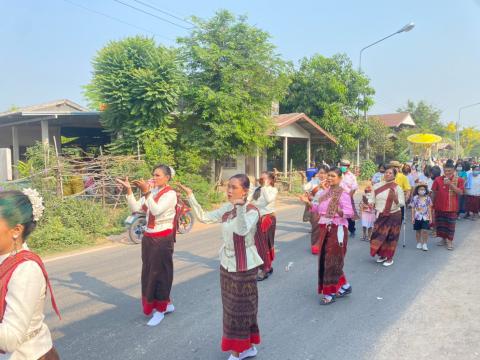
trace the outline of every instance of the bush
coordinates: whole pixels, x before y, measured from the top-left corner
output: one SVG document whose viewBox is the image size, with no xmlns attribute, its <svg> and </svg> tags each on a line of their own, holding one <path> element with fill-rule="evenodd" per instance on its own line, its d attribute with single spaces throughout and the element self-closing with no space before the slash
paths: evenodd
<svg viewBox="0 0 480 360">
<path fill-rule="evenodd" d="M 366 160 L 361 164 L 360 175 L 360 179 L 363 180 L 370 180 L 377 170 L 377 166 L 374 162 L 370 160 Z"/>
<path fill-rule="evenodd" d="M 210 183 L 203 177 L 199 175 L 193 174 L 183 175 L 178 175 L 175 179 L 177 181 L 192 189 L 194 193 L 196 198 L 201 205 L 208 209 L 214 204 L 224 201 L 225 198 L 223 193 L 215 191 Z"/>
</svg>

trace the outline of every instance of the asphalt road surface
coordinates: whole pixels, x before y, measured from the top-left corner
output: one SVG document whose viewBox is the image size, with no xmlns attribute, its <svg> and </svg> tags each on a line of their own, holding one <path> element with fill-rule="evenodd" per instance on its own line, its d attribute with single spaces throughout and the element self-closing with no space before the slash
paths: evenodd
<svg viewBox="0 0 480 360">
<path fill-rule="evenodd" d="M 146 327 L 147 318 L 142 313 L 140 303 L 140 276 L 141 262 L 139 245 L 116 245 L 108 248 L 48 261 L 47 266 L 63 317 L 61 321 L 54 317 L 50 307 L 47 303 L 47 319 L 62 360 L 111 359 L 226 360 L 229 355 L 220 351 L 220 341 L 222 330 L 218 251 L 221 245 L 219 225 L 212 225 L 178 237 L 175 252 L 175 274 L 172 295 L 176 309 L 175 313 L 168 315 L 157 328 Z M 274 263 L 274 275 L 259 285 L 259 323 L 262 341 L 257 360 L 370 359 L 376 350 L 377 340 L 393 327 L 435 274 L 449 266 L 450 252 L 431 243 L 429 252 L 417 251 L 411 225 L 407 225 L 407 246 L 403 249 L 400 241 L 393 267 L 387 268 L 376 264 L 370 256 L 368 243 L 360 241 L 360 231 L 355 238 L 349 240 L 345 272 L 354 289 L 351 295 L 329 306 L 320 306 L 317 292 L 317 258 L 309 253 L 309 226 L 301 222 L 302 208 L 293 201 L 291 205 L 279 211 L 276 240 L 277 258 Z M 478 237 L 479 222 L 462 221 L 458 225 L 456 246 L 462 247 L 466 237 Z"/>
</svg>

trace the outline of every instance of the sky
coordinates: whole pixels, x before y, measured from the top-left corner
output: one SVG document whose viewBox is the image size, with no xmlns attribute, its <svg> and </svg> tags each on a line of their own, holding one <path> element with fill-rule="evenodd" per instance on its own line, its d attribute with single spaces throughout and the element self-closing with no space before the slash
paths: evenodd
<svg viewBox="0 0 480 360">
<path fill-rule="evenodd" d="M 423 100 L 442 111 L 441 119 L 445 122 L 458 121 L 459 107 L 480 102 L 480 0 L 345 0 L 341 1 L 309 0 L 179 0 L 173 1 L 141 0 L 182 18 L 195 16 L 207 19 L 221 9 L 227 9 L 238 15 L 247 15 L 250 23 L 268 32 L 282 57 L 295 63 L 300 59 L 317 53 L 326 56 L 344 52 L 351 58 L 354 66 L 358 67 L 360 49 L 396 31 L 409 22 L 415 22 L 415 28 L 409 32 L 398 34 L 366 50 L 362 59 L 362 69 L 370 79 L 376 91 L 374 107 L 368 112 L 372 114 L 390 113 L 405 105 L 408 99 L 415 101 Z M 14 106 L 26 106 L 66 98 L 87 106 L 82 89 L 91 79 L 91 61 L 97 51 L 111 41 L 138 34 L 155 37 L 158 42 L 168 46 L 176 46 L 175 38 L 188 35 L 188 24 L 146 7 L 133 0 L 0 0 L 0 112 Z M 480 126 L 480 105 L 461 111 L 461 126 Z M 119 3 L 122 2 L 140 8 L 182 26 L 177 26 Z"/>
</svg>

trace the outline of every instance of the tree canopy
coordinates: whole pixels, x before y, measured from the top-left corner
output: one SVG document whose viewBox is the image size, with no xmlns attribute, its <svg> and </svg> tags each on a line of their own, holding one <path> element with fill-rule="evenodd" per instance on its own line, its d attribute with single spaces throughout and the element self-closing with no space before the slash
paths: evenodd
<svg viewBox="0 0 480 360">
<path fill-rule="evenodd" d="M 221 11 L 208 21 L 197 18 L 193 19 L 197 26 L 188 37 L 179 39 L 180 49 L 187 73 L 188 85 L 184 97 L 182 107 L 183 112 L 181 128 L 181 136 L 188 139 L 189 145 L 202 149 L 205 154 L 218 158 L 223 158 L 230 155 L 251 153 L 257 148 L 264 148 L 270 145 L 272 140 L 268 133 L 273 128 L 270 116 L 272 101 L 283 97 L 287 87 L 289 67 L 276 52 L 268 33 L 248 24 L 245 17 L 237 17 L 226 11 Z"/>
<path fill-rule="evenodd" d="M 343 146 L 342 153 L 355 149 L 357 139 L 362 133 L 362 127 L 359 122 L 354 121 L 357 116 L 357 111 L 368 109 L 373 103 L 374 90 L 369 85 L 369 80 L 364 75 L 353 69 L 350 59 L 345 54 L 337 54 L 330 58 L 319 55 L 315 55 L 310 58 L 301 59 L 299 68 L 294 74 L 286 96 L 281 103 L 281 112 L 303 112 L 307 114 L 321 126 L 339 139 L 339 143 Z"/>
<path fill-rule="evenodd" d="M 146 131 L 150 130 L 167 129 L 172 123 L 172 113 L 176 108 L 183 88 L 184 78 L 176 50 L 157 45 L 153 39 L 137 36 L 117 41 L 112 41 L 99 51 L 93 60 L 93 76 L 91 82 L 86 87 L 85 94 L 94 108 L 104 108 L 102 115 L 102 122 L 104 126 L 114 137 L 114 144 L 123 150 L 136 149 L 137 143 Z M 173 141 L 175 137 L 171 131 L 165 141 Z"/>
</svg>

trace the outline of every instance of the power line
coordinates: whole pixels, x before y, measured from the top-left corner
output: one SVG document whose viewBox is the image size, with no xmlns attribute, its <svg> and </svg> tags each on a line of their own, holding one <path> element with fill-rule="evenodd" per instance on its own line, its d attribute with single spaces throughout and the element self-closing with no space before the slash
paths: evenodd
<svg viewBox="0 0 480 360">
<path fill-rule="evenodd" d="M 124 24 L 146 32 L 150 33 L 154 35 L 165 39 L 174 42 L 175 40 L 164 36 L 147 29 L 138 26 L 120 19 L 104 13 L 84 6 L 85 5 L 78 4 L 69 0 L 63 0 L 66 2 L 70 4 L 78 7 L 90 12 L 106 17 L 110 19 Z"/>
<path fill-rule="evenodd" d="M 193 23 L 187 20 L 165 10 L 163 10 L 159 8 L 148 3 L 144 2 L 140 0 L 132 0 L 140 4 L 144 5 L 144 6 L 157 11 L 161 13 L 172 17 L 176 19 L 184 22 L 196 27 L 196 24 Z"/>
<path fill-rule="evenodd" d="M 160 20 L 171 24 L 178 27 L 186 30 L 190 30 L 190 28 L 186 27 L 169 20 L 151 13 L 142 9 L 129 4 L 119 0 L 112 0 L 114 1 L 125 6 L 135 10 L 151 16 Z"/>
</svg>

